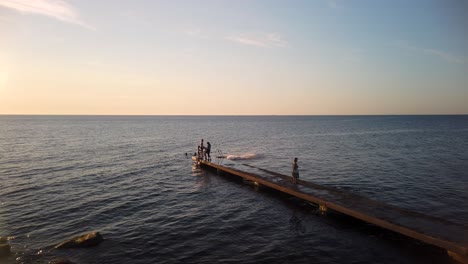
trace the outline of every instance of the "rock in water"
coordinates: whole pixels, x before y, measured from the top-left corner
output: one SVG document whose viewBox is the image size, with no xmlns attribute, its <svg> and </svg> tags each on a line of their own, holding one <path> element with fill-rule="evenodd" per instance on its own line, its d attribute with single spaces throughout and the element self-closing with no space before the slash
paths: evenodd
<svg viewBox="0 0 468 264">
<path fill-rule="evenodd" d="M 11 248 L 10 245 L 6 244 L 0 244 L 0 257 L 2 257 L 10 255 L 11 251 L 10 252 Z"/>
<path fill-rule="evenodd" d="M 79 236 L 75 237 L 67 241 L 61 243 L 54 247 L 57 249 L 64 248 L 90 247 L 95 246 L 102 242 L 103 238 L 100 234 L 99 232 L 95 231 Z"/>
</svg>

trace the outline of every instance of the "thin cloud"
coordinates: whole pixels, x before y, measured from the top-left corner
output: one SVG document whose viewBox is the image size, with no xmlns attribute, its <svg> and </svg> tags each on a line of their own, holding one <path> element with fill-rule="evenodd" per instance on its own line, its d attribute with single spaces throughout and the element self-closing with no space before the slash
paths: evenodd
<svg viewBox="0 0 468 264">
<path fill-rule="evenodd" d="M 452 63 L 461 64 L 465 63 L 465 61 L 462 57 L 456 56 L 447 52 L 439 50 L 434 49 L 417 47 L 409 44 L 407 41 L 401 40 L 399 40 L 394 42 L 395 45 L 401 48 L 430 55 L 437 57 L 445 61 Z"/>
<path fill-rule="evenodd" d="M 422 50 L 424 53 L 434 55 L 439 57 L 440 58 L 449 62 L 461 64 L 465 63 L 464 62 L 464 60 L 462 58 L 458 57 L 455 56 L 446 52 L 433 49 L 422 49 Z"/>
<path fill-rule="evenodd" d="M 279 34 L 275 33 L 269 33 L 267 34 L 259 34 L 253 35 L 243 34 L 233 35 L 226 37 L 227 40 L 238 43 L 244 45 L 246 45 L 266 48 L 269 47 L 283 47 L 287 46 L 287 43 Z"/>
<path fill-rule="evenodd" d="M 248 45 L 260 47 L 267 47 L 267 46 L 264 42 L 251 38 L 244 36 L 229 36 L 225 38 L 231 41 L 239 43 L 244 45 Z"/>
<path fill-rule="evenodd" d="M 267 38 L 266 38 L 270 45 L 271 44 L 273 46 L 280 47 L 284 47 L 288 44 L 287 43 L 279 34 L 273 33 L 269 33 L 271 34 L 267 34 Z"/>
<path fill-rule="evenodd" d="M 10 8 L 26 14 L 30 13 L 42 15 L 54 18 L 61 21 L 81 26 L 90 29 L 94 30 L 95 28 L 83 22 L 80 18 L 78 13 L 75 8 L 66 2 L 61 0 L 0 0 L 0 6 Z"/>
</svg>

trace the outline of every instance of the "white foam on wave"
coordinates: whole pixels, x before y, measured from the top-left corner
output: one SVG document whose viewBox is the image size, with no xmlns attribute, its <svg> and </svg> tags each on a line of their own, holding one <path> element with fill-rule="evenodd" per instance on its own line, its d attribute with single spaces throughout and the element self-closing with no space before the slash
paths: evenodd
<svg viewBox="0 0 468 264">
<path fill-rule="evenodd" d="M 253 159 L 259 157 L 259 155 L 254 153 L 245 153 L 247 154 L 235 155 L 228 155 L 227 154 L 226 159 L 231 160 L 246 160 Z"/>
</svg>

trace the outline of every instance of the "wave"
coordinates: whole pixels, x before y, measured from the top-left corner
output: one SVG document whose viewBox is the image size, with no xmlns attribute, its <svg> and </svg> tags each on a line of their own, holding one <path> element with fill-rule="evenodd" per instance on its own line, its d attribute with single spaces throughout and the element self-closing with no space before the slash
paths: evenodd
<svg viewBox="0 0 468 264">
<path fill-rule="evenodd" d="M 253 153 L 245 153 L 247 154 L 235 155 L 226 155 L 226 159 L 231 160 L 247 160 L 254 159 L 260 157 L 260 155 Z"/>
</svg>

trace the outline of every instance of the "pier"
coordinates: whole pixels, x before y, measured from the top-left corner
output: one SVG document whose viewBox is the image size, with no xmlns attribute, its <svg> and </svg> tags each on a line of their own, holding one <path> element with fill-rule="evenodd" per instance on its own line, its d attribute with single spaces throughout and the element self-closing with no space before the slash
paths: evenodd
<svg viewBox="0 0 468 264">
<path fill-rule="evenodd" d="M 240 164 L 234 168 L 214 163 L 204 160 L 198 160 L 194 157 L 196 162 L 203 168 L 213 170 L 220 174 L 237 176 L 261 186 L 265 186 L 310 202 L 316 204 L 321 211 L 333 210 L 361 220 L 374 225 L 443 249 L 454 259 L 462 263 L 468 263 L 468 234 L 466 226 L 454 223 L 447 220 L 400 208 L 332 187 L 324 186 L 300 179 L 296 185 L 291 182 L 291 177 L 247 164 Z"/>
</svg>

